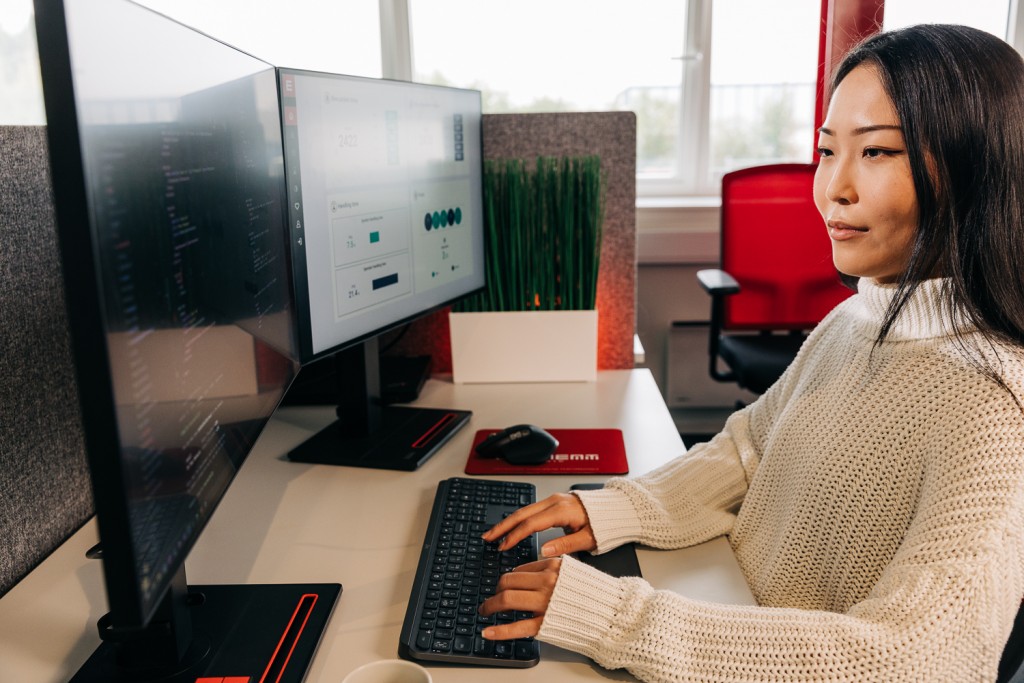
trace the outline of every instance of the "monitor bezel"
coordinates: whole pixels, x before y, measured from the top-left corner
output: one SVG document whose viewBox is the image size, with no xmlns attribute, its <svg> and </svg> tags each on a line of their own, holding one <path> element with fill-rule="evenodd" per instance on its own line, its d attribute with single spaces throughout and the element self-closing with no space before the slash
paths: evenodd
<svg viewBox="0 0 1024 683">
<path fill-rule="evenodd" d="M 175 571 L 167 574 L 158 594 L 147 600 L 143 595 L 129 508 L 129 480 L 123 456 L 109 346 L 100 246 L 95 226 L 98 217 L 91 197 L 82 141 L 64 0 L 34 0 L 36 28 L 43 88 L 56 231 L 63 276 L 71 351 L 78 391 L 86 456 L 92 489 L 110 623 L 114 631 L 143 629 L 159 610 L 175 579 Z M 197 521 L 197 525 L 177 555 L 177 570 L 181 570 L 249 454 L 249 450 L 230 474 L 220 498 Z M 126 3 L 236 52 L 262 65 L 259 74 L 275 75 L 273 65 L 144 6 L 125 0 Z M 282 224 L 287 209 L 282 205 Z M 288 387 L 281 387 L 282 398 Z"/>
<path fill-rule="evenodd" d="M 300 355 L 300 363 L 304 366 L 315 361 L 330 357 L 340 351 L 348 349 L 446 308 L 457 302 L 482 291 L 487 288 L 486 265 L 481 263 L 481 285 L 443 301 L 317 352 L 313 350 L 309 294 L 305 254 L 305 248 L 301 248 L 301 259 L 295 244 L 297 236 L 289 218 L 286 217 L 289 239 L 288 243 L 289 266 L 292 277 L 292 298 L 295 305 L 295 318 L 297 322 L 297 338 Z M 342 81 L 367 82 L 470 93 L 476 95 L 479 103 L 480 125 L 479 137 L 481 150 L 479 159 L 481 218 L 481 244 L 484 255 L 488 247 L 484 198 L 483 178 L 486 153 L 484 141 L 484 116 L 481 90 L 384 78 L 376 78 L 347 74 L 338 74 L 314 70 L 277 66 L 276 71 L 283 151 L 287 153 L 284 148 L 286 136 L 283 106 L 282 74 L 293 74 L 329 78 Z M 285 157 L 285 175 L 288 175 L 288 161 Z M 286 182 L 286 197 L 291 201 Z"/>
<path fill-rule="evenodd" d="M 35 16 L 40 45 L 39 54 L 46 110 L 51 182 L 72 352 L 79 391 L 83 432 L 100 538 L 119 539 L 103 548 L 104 581 L 112 619 L 120 626 L 143 626 L 156 609 L 144 612 L 133 557 L 126 491 L 127 483 L 120 459 L 121 445 L 104 322 L 106 318 L 101 292 L 100 269 L 93 228 L 93 212 L 87 188 L 64 7 L 62 0 L 35 0 Z M 127 599 L 126 586 L 135 589 L 135 600 Z"/>
</svg>

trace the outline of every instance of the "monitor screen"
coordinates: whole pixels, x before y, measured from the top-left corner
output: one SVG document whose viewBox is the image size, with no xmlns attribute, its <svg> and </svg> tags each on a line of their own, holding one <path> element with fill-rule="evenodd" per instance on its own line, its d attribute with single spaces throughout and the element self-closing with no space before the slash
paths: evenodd
<svg viewBox="0 0 1024 683">
<path fill-rule="evenodd" d="M 271 66 L 125 0 L 37 0 L 36 13 L 59 237 L 89 465 L 92 478 L 109 608 L 107 631 L 122 634 L 142 630 L 169 601 L 171 588 L 184 579 L 184 561 L 297 371 L 298 357 L 289 275 L 283 159 L 275 72 Z M 202 607 L 206 613 L 219 610 L 214 600 Z"/>
<path fill-rule="evenodd" d="M 481 124 L 481 97 L 478 91 L 279 68 L 288 198 L 288 222 L 291 235 L 301 355 L 304 361 L 325 355 L 445 304 L 484 286 Z"/>
</svg>

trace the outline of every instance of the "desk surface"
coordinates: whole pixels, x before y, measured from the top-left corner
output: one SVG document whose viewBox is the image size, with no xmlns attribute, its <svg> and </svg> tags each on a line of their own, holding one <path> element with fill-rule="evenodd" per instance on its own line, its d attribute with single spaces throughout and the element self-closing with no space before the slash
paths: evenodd
<svg viewBox="0 0 1024 683">
<path fill-rule="evenodd" d="M 649 370 L 600 372 L 595 383 L 459 385 L 440 379 L 429 380 L 416 405 L 473 410 L 473 420 L 416 473 L 298 464 L 286 460 L 283 454 L 332 421 L 333 408 L 285 408 L 276 413 L 186 563 L 190 583 L 340 582 L 345 586 L 309 675 L 308 681 L 340 681 L 347 672 L 368 661 L 396 657 L 397 643 L 437 481 L 462 474 L 475 430 L 528 422 L 551 428 L 618 427 L 623 430 L 632 476 L 649 470 L 685 450 Z M 97 541 L 95 523 L 91 521 L 0 600 L 0 680 L 22 683 L 64 683 L 99 644 L 94 622 L 106 611 L 100 563 L 84 559 L 84 552 Z M 669 552 L 641 549 L 638 553 L 643 575 L 654 585 L 705 600 L 749 604 L 754 602 L 724 538 L 697 547 Z M 605 672 L 582 656 L 542 643 L 541 664 L 529 670 L 487 670 L 487 679 L 516 681 L 633 680 L 626 672 Z M 501 477 L 533 481 L 541 498 L 579 481 L 600 481 L 604 477 Z M 479 681 L 481 669 L 431 667 L 435 682 Z"/>
</svg>

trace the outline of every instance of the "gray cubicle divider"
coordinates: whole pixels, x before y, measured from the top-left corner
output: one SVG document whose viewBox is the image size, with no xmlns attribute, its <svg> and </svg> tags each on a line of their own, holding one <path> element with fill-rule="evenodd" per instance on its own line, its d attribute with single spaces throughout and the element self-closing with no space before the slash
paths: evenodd
<svg viewBox="0 0 1024 683">
<path fill-rule="evenodd" d="M 532 159 L 538 156 L 600 156 L 605 185 L 605 211 L 597 299 L 599 307 L 598 366 L 602 369 L 625 369 L 634 367 L 633 339 L 635 331 L 636 287 L 636 118 L 634 112 L 581 112 L 486 115 L 483 124 L 483 141 L 485 158 L 513 158 Z"/>
<path fill-rule="evenodd" d="M 1 596 L 92 516 L 93 508 L 69 338 L 51 192 L 45 127 L 35 126 L 0 126 L 0 592 Z"/>
</svg>

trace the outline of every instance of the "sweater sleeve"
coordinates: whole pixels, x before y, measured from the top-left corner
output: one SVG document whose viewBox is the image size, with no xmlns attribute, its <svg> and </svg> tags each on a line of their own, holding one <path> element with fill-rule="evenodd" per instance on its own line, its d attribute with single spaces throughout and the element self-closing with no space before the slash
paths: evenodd
<svg viewBox="0 0 1024 683">
<path fill-rule="evenodd" d="M 987 553 L 970 566 L 901 568 L 892 570 L 869 597 L 844 614 L 791 608 L 713 604 L 654 589 L 640 578 L 612 578 L 569 557 L 563 558 L 561 572 L 538 639 L 584 654 L 607 669 L 624 668 L 643 681 L 774 681 L 778 682 L 893 683 L 923 681 L 992 681 L 1006 633 L 1000 635 L 998 626 L 1011 624 L 1019 600 L 1020 568 L 993 561 L 995 553 Z"/>
<path fill-rule="evenodd" d="M 541 640 L 582 653 L 606 668 L 625 668 L 644 681 L 736 681 L 897 683 L 915 681 L 991 681 L 1024 590 L 1024 470 L 1019 429 L 1007 430 L 1004 414 L 979 412 L 968 416 L 976 427 L 956 437 L 957 427 L 935 437 L 936 446 L 924 476 L 919 505 L 906 536 L 869 593 L 842 613 L 791 605 L 780 607 L 713 604 L 654 589 L 640 578 L 612 578 L 566 556 L 539 635 Z"/>
<path fill-rule="evenodd" d="M 766 393 L 759 401 L 731 415 L 721 432 L 708 442 L 695 445 L 689 451 L 659 468 L 635 479 L 613 478 L 600 490 L 575 492 L 584 504 L 597 542 L 596 553 L 602 553 L 627 542 L 635 541 L 661 549 L 684 547 L 702 542 L 729 532 L 759 461 L 759 452 L 750 429 L 752 415 L 765 425 L 771 420 L 762 415 L 771 397 Z"/>
<path fill-rule="evenodd" d="M 597 543 L 596 553 L 603 553 L 627 542 L 636 541 L 661 549 L 686 547 L 729 533 L 735 521 L 737 512 L 760 462 L 765 438 L 790 396 L 799 384 L 805 360 L 836 317 L 833 310 L 811 334 L 792 363 L 775 384 L 752 404 L 730 415 L 721 432 L 708 442 L 697 444 L 684 454 L 647 474 L 634 479 L 611 478 L 601 490 L 575 492 L 585 506 Z"/>
</svg>

